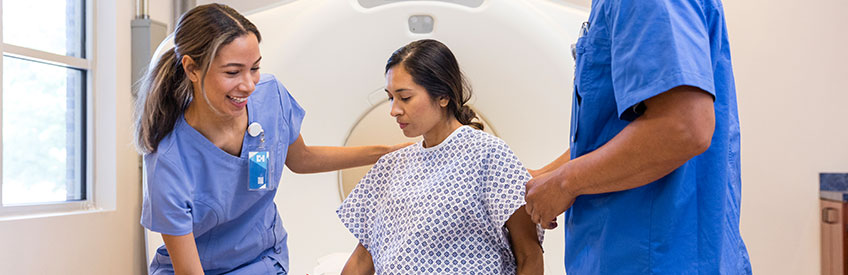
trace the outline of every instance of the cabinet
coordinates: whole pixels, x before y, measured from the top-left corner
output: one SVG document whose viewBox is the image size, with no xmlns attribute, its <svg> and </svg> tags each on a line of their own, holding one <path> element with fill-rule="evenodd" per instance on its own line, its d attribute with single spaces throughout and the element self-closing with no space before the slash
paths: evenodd
<svg viewBox="0 0 848 275">
<path fill-rule="evenodd" d="M 846 266 L 846 257 L 848 250 L 845 242 L 848 236 L 848 228 L 846 228 L 846 203 L 840 201 L 836 201 L 821 199 L 820 208 L 821 239 L 822 271 L 822 275 L 843 275 L 848 269 Z"/>
</svg>

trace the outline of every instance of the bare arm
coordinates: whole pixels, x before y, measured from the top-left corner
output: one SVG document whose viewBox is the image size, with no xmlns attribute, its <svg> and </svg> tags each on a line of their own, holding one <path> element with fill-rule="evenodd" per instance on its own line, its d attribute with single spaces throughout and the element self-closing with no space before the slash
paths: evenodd
<svg viewBox="0 0 848 275">
<path fill-rule="evenodd" d="M 509 232 L 513 253 L 516 259 L 518 268 L 517 275 L 540 274 L 544 274 L 543 254 L 541 245 L 539 242 L 536 229 L 536 224 L 531 221 L 530 217 L 523 206 L 515 211 L 507 221 L 506 226 Z"/>
<path fill-rule="evenodd" d="M 176 275 L 185 275 L 204 274 L 204 272 L 199 257 L 193 233 L 180 236 L 177 236 L 162 234 L 162 236 L 171 259 L 174 269 Z"/>
<path fill-rule="evenodd" d="M 532 177 L 537 177 L 541 175 L 555 170 L 570 160 L 570 149 L 567 149 L 563 154 L 553 161 L 545 166 L 537 170 L 528 169 Z"/>
<path fill-rule="evenodd" d="M 341 274 L 344 275 L 359 275 L 366 274 L 370 275 L 375 273 L 375 271 L 371 255 L 364 247 L 361 243 L 358 244 L 353 253 L 349 259 L 346 263 Z"/>
<path fill-rule="evenodd" d="M 392 145 L 394 146 L 381 145 L 346 147 L 314 146 L 307 146 L 300 135 L 297 140 L 289 146 L 285 164 L 294 172 L 299 173 L 314 173 L 331 171 L 348 168 L 372 164 L 376 162 L 380 157 L 388 153 L 406 146 L 411 143 Z"/>
<path fill-rule="evenodd" d="M 712 96 L 694 87 L 682 86 L 645 101 L 647 108 L 646 112 L 600 149 L 576 159 L 557 171 L 564 180 L 570 181 L 569 188 L 578 194 L 595 194 L 626 190 L 642 186 L 657 180 L 673 171 L 694 157 L 704 152 L 709 148 L 715 125 L 713 102 Z"/>
<path fill-rule="evenodd" d="M 658 95 L 645 101 L 647 108 L 645 113 L 628 125 L 610 141 L 593 152 L 567 162 L 552 172 L 533 179 L 527 185 L 527 209 L 534 221 L 550 220 L 570 207 L 575 197 L 584 194 L 595 194 L 627 190 L 642 186 L 657 180 L 673 171 L 690 159 L 704 152 L 709 148 L 715 125 L 715 117 L 712 96 L 698 88 L 687 86 L 681 86 Z M 541 223 L 544 228 L 548 223 Z"/>
</svg>

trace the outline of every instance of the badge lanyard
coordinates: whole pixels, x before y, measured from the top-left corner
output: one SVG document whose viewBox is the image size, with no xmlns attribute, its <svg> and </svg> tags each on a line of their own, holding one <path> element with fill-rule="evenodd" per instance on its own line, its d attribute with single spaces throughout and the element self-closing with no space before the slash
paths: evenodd
<svg viewBox="0 0 848 275">
<path fill-rule="evenodd" d="M 581 28 L 578 35 L 578 40 L 583 37 L 587 35 L 589 30 L 590 24 L 588 21 L 582 23 Z M 572 56 L 575 62 L 575 66 L 576 66 L 577 54 L 577 43 L 573 43 L 575 44 L 571 44 L 571 50 Z"/>
<path fill-rule="evenodd" d="M 576 140 L 577 126 L 580 109 L 579 102 L 579 95 L 577 92 L 577 74 L 578 52 L 577 43 L 571 44 L 571 53 L 574 60 L 573 83 L 575 91 L 573 101 L 573 109 L 575 112 L 572 117 L 571 124 L 570 142 L 569 146 L 573 147 Z M 588 35 L 589 30 L 590 26 L 590 22 L 587 21 L 582 23 L 581 27 L 578 34 L 578 42 L 582 38 Z"/>
<path fill-rule="evenodd" d="M 261 124 L 254 122 L 248 126 L 248 134 L 252 137 L 260 137 L 260 143 L 257 148 L 253 148 L 249 151 L 248 188 L 251 191 L 268 190 L 269 168 L 270 156 L 268 151 L 265 148 L 265 136 Z"/>
</svg>

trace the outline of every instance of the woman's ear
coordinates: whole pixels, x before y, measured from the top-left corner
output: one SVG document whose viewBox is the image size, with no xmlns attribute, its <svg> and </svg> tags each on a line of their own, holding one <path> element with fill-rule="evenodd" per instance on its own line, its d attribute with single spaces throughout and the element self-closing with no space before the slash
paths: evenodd
<svg viewBox="0 0 848 275">
<path fill-rule="evenodd" d="M 447 107 L 450 102 L 449 98 L 447 97 L 442 97 L 439 99 L 439 103 L 440 107 L 444 108 Z"/>
<path fill-rule="evenodd" d="M 183 55 L 181 62 L 184 70 L 191 82 L 197 83 L 200 78 L 197 69 L 197 65 L 191 57 L 187 55 Z"/>
</svg>

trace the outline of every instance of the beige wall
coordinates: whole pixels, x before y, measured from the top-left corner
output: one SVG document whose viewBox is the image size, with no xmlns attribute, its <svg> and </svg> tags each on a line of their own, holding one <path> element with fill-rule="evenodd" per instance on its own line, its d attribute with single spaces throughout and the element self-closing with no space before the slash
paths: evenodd
<svg viewBox="0 0 848 275">
<path fill-rule="evenodd" d="M 167 25 L 169 30 L 173 30 L 174 25 L 173 4 L 172 2 L 176 0 L 149 0 L 149 13 L 150 19 Z M 135 10 L 135 7 L 132 9 Z"/>
<path fill-rule="evenodd" d="M 249 1 L 237 0 L 195 0 L 198 5 L 213 3 L 220 3 L 228 5 L 241 12 L 250 12 L 270 6 L 295 1 L 297 0 L 253 0 Z M 554 2 L 561 2 L 568 3 L 588 8 L 591 4 L 591 0 L 547 0 Z M 495 0 L 498 1 L 505 1 L 503 0 Z"/>
<path fill-rule="evenodd" d="M 742 134 L 742 165 L 743 191 L 741 232 L 748 245 L 755 274 L 819 274 L 819 249 L 818 172 L 848 172 L 848 89 L 848 50 L 848 18 L 843 13 L 848 10 L 848 2 L 838 0 L 791 1 L 737 0 L 725 2 L 737 88 Z"/>
<path fill-rule="evenodd" d="M 754 271 L 759 274 L 819 274 L 818 172 L 848 172 L 848 123 L 842 120 L 848 118 L 848 108 L 841 106 L 848 102 L 848 69 L 842 64 L 848 64 L 848 18 L 840 14 L 848 9 L 848 2 L 836 0 L 794 1 L 733 0 L 724 1 L 736 78 L 742 131 L 742 153 L 743 199 L 741 232 L 748 246 Z M 246 11 L 261 6 L 281 1 L 252 1 L 249 7 L 238 1 L 220 1 Z M 552 0 L 588 7 L 591 0 Z M 199 5 L 211 1 L 197 0 Z"/>
<path fill-rule="evenodd" d="M 738 94 L 742 132 L 743 201 L 741 231 L 748 246 L 755 274 L 819 274 L 818 172 L 848 172 L 848 109 L 845 105 L 848 101 L 848 70 L 845 66 L 848 62 L 848 18 L 841 14 L 848 9 L 848 2 L 836 0 L 792 1 L 734 0 L 725 2 Z M 114 49 L 102 58 L 112 61 L 111 65 L 99 68 L 118 71 L 113 87 L 115 96 L 117 127 L 117 201 L 116 210 L 85 214 L 0 222 L 0 274 L 141 274 L 145 271 L 141 231 L 138 222 L 140 205 L 136 156 L 130 146 L 129 69 L 129 24 L 133 11 L 131 1 L 96 1 L 110 7 L 115 12 L 100 19 L 116 23 L 98 30 L 99 35 L 116 35 Z M 589 1 L 568 0 L 583 5 Z"/>
<path fill-rule="evenodd" d="M 784 0 L 724 0 L 737 89 L 742 137 L 742 201 L 741 232 L 747 245 L 755 274 L 820 274 L 820 236 L 818 198 L 818 172 L 848 172 L 848 87 L 848 18 L 843 13 L 848 10 L 848 2 L 837 0 L 792 1 Z M 554 0 L 589 6 L 590 0 Z"/>
<path fill-rule="evenodd" d="M 818 172 L 848 172 L 848 87 L 848 18 L 843 13 L 848 10 L 848 2 L 837 0 L 792 1 L 784 0 L 725 0 L 724 2 L 736 81 L 742 136 L 742 201 L 741 232 L 747 245 L 755 274 L 820 274 L 820 236 L 818 198 Z M 554 0 L 589 6 L 590 0 Z"/>
<path fill-rule="evenodd" d="M 104 73 L 95 75 L 95 80 L 99 88 L 95 92 L 96 108 L 106 113 L 115 112 L 114 116 L 104 117 L 95 122 L 94 126 L 96 146 L 114 146 L 114 148 L 99 147 L 95 155 L 114 154 L 115 162 L 100 166 L 101 169 L 109 169 L 112 178 L 94 183 L 111 185 L 116 180 L 117 186 L 105 189 L 105 194 L 114 191 L 116 203 L 113 210 L 94 211 L 89 213 L 0 221 L 0 274 L 142 274 L 146 272 L 141 228 L 139 224 L 140 208 L 140 193 L 137 155 L 130 145 L 130 21 L 133 11 L 130 1 L 115 1 L 99 0 L 94 2 L 98 21 L 95 25 L 95 36 L 106 38 L 96 44 L 98 60 L 95 69 Z"/>
</svg>

